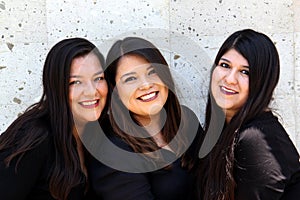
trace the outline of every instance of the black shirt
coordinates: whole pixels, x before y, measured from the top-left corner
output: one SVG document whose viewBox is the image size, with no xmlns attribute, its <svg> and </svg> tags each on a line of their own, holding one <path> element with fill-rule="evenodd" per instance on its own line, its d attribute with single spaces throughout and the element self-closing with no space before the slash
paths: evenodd
<svg viewBox="0 0 300 200">
<path fill-rule="evenodd" d="M 244 126 L 241 130 L 238 142 L 235 151 L 235 159 L 234 175 L 237 185 L 235 193 L 235 200 L 254 200 L 258 199 L 269 200 L 284 199 L 295 200 L 300 198 L 300 172 L 299 155 L 288 135 L 276 117 L 271 112 L 267 112 Z"/>
<path fill-rule="evenodd" d="M 54 200 L 50 193 L 49 188 L 49 177 L 54 161 L 54 144 L 52 139 L 50 135 L 43 141 L 43 142 L 33 149 L 26 152 L 18 164 L 17 169 L 15 168 L 17 163 L 17 159 L 15 157 L 7 168 L 3 160 L 12 152 L 12 148 L 8 149 L 4 151 L 0 151 L 0 200 Z M 91 195 L 89 197 L 85 197 L 85 189 L 86 183 L 84 180 L 81 184 L 73 188 L 70 193 L 68 199 L 75 200 L 92 199 L 93 195 L 89 193 Z"/>
<path fill-rule="evenodd" d="M 187 169 L 182 167 L 181 162 L 181 158 L 176 159 L 170 166 L 170 168 L 163 168 L 153 171 L 142 173 L 135 173 L 125 172 L 108 166 L 101 162 L 92 155 L 87 156 L 87 165 L 89 177 L 92 187 L 97 195 L 104 200 L 150 200 L 154 199 L 159 200 L 185 200 L 190 199 L 192 192 L 192 186 L 194 183 L 194 177 Z M 190 135 L 195 130 L 194 137 L 202 136 L 203 131 L 197 118 L 192 111 L 185 107 L 183 107 L 182 114 L 186 119 L 184 123 L 188 129 L 183 129 L 185 134 Z M 118 146 L 129 151 L 133 151 L 127 143 L 113 133 L 109 122 L 108 120 L 101 123 L 102 128 L 109 139 L 111 141 Z M 165 155 L 170 157 L 174 156 L 172 151 L 162 149 Z M 196 142 L 189 147 L 188 152 L 194 152 Z M 125 161 L 117 160 L 112 157 L 111 159 L 116 163 Z M 99 141 L 98 145 L 100 150 L 104 144 Z M 106 149 L 98 153 L 108 153 Z"/>
</svg>

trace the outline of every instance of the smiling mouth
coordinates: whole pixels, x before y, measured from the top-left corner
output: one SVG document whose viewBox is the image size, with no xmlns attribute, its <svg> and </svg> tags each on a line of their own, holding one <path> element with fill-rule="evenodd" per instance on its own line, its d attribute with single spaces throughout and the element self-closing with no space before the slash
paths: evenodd
<svg viewBox="0 0 300 200">
<path fill-rule="evenodd" d="M 148 102 L 153 100 L 157 97 L 158 93 L 159 92 L 152 92 L 141 96 L 136 99 L 138 99 L 144 102 Z"/>
<path fill-rule="evenodd" d="M 230 89 L 223 86 L 220 86 L 221 92 L 228 95 L 236 94 L 239 93 L 235 91 Z"/>
<path fill-rule="evenodd" d="M 81 105 L 86 108 L 94 108 L 98 106 L 99 104 L 99 100 L 95 100 L 91 101 L 88 101 L 80 102 L 80 106 Z"/>
</svg>

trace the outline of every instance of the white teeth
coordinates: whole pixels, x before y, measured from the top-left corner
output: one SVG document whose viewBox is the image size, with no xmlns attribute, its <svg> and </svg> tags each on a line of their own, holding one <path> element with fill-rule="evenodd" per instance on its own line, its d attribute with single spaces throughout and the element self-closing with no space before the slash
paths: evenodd
<svg viewBox="0 0 300 200">
<path fill-rule="evenodd" d="M 228 89 L 224 87 L 222 87 L 223 90 L 227 92 L 234 93 L 235 93 L 235 91 Z"/>
<path fill-rule="evenodd" d="M 83 102 L 82 101 L 82 105 L 87 106 L 92 105 L 97 103 L 97 100 L 93 100 L 95 101 Z"/>
<path fill-rule="evenodd" d="M 154 91 L 153 93 L 151 93 L 147 95 L 140 97 L 142 100 L 146 100 L 154 97 L 156 94 Z"/>
</svg>

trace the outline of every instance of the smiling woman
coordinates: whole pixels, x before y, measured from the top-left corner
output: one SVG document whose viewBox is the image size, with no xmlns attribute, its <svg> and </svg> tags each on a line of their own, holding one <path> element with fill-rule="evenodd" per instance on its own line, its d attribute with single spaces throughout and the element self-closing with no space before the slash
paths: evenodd
<svg viewBox="0 0 300 200">
<path fill-rule="evenodd" d="M 168 97 L 168 88 L 159 77 L 155 69 L 146 59 L 141 56 L 134 54 L 130 55 L 130 54 L 123 57 L 119 60 L 118 67 L 115 80 L 116 80 L 116 90 L 122 102 L 132 113 L 135 118 L 138 118 L 138 121 L 144 126 L 149 125 L 151 120 L 150 115 L 153 121 L 153 116 L 158 115 L 166 102 Z"/>
<path fill-rule="evenodd" d="M 195 114 L 186 107 L 181 106 L 176 96 L 174 82 L 168 65 L 161 53 L 152 43 L 141 38 L 129 37 L 114 43 L 107 55 L 107 67 L 105 74 L 112 93 L 109 109 L 109 121 L 102 123 L 102 128 L 109 139 L 119 149 L 112 153 L 110 148 L 104 149 L 105 155 L 110 155 L 106 164 L 91 155 L 88 160 L 88 171 L 91 178 L 91 184 L 99 197 L 105 200 L 117 200 L 121 199 L 132 200 L 140 199 L 147 200 L 157 199 L 172 200 L 191 199 L 192 189 L 194 178 L 189 170 L 194 166 L 193 157 L 197 157 L 196 147 L 193 143 L 193 138 L 202 136 L 202 128 Z M 132 161 L 133 154 L 145 158 L 145 165 L 138 165 L 139 159 Z M 120 149 L 132 153 L 128 156 L 120 150 Z M 126 170 L 120 166 L 126 165 Z"/>
<path fill-rule="evenodd" d="M 226 117 L 226 121 L 229 122 L 236 112 L 243 106 L 246 101 L 248 97 L 249 89 L 249 65 L 247 60 L 239 53 L 235 50 L 231 49 L 222 56 L 215 69 L 213 72 L 212 77 L 213 80 L 211 84 L 211 90 L 217 104 L 222 108 L 224 112 Z"/>
<path fill-rule="evenodd" d="M 97 56 L 93 53 L 88 54 L 74 59 L 71 64 L 70 79 L 70 87 L 69 98 L 72 111 L 75 120 L 77 125 L 85 123 L 89 121 L 96 121 L 99 117 L 106 103 L 106 98 L 108 91 L 107 84 L 104 77 L 104 72 L 101 66 L 101 64 Z"/>
<path fill-rule="evenodd" d="M 82 200 L 94 199 L 87 182 L 87 173 L 82 142 L 79 137 L 83 129 L 89 122 L 98 120 L 102 113 L 106 113 L 106 98 L 108 90 L 103 71 L 104 59 L 102 55 L 96 47 L 88 40 L 81 38 L 69 38 L 61 41 L 54 45 L 48 53 L 44 64 L 43 73 L 43 94 L 40 101 L 30 107 L 20 116 L 16 119 L 0 137 L 0 198 L 7 200 L 35 199 Z"/>
<path fill-rule="evenodd" d="M 250 29 L 238 31 L 230 35 L 224 42 L 218 52 L 212 69 L 206 114 L 205 129 L 206 135 L 199 154 L 201 157 L 198 168 L 198 174 L 197 199 L 202 200 L 257 200 L 261 199 L 266 200 L 284 199 L 293 200 L 299 199 L 300 193 L 300 170 L 299 155 L 288 134 L 273 113 L 269 105 L 272 99 L 273 93 L 279 79 L 280 66 L 279 57 L 276 47 L 269 37 L 264 34 Z M 203 150 L 208 146 L 211 138 L 218 138 L 215 144 L 206 155 Z"/>
</svg>

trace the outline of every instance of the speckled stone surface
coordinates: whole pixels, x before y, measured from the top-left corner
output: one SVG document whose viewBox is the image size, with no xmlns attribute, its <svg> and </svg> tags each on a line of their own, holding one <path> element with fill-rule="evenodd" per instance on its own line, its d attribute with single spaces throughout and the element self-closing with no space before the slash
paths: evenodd
<svg viewBox="0 0 300 200">
<path fill-rule="evenodd" d="M 118 39 L 128 36 L 139 36 L 150 40 L 161 49 L 170 66 L 177 88 L 177 92 L 181 102 L 194 110 L 202 123 L 203 123 L 209 72 L 218 49 L 227 36 L 238 29 L 250 28 L 266 33 L 275 43 L 279 51 L 281 62 L 281 73 L 279 83 L 274 95 L 275 99 L 272 106 L 276 111 L 298 149 L 300 149 L 300 81 L 300 4 L 299 0 L 283 0 L 279 1 L 267 0 L 213 0 L 209 1 L 197 0 L 132 0 L 128 1 L 90 0 L 79 1 L 71 0 L 30 0 L 26 1 L 16 0 L 0 0 L 0 114 L 0 133 L 26 108 L 39 99 L 42 91 L 41 82 L 41 76 L 44 59 L 50 48 L 61 39 L 73 37 L 84 37 L 95 43 L 105 55 L 112 43 Z"/>
</svg>

